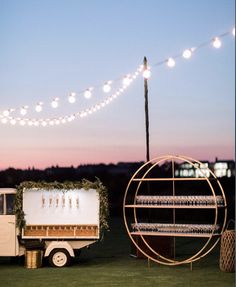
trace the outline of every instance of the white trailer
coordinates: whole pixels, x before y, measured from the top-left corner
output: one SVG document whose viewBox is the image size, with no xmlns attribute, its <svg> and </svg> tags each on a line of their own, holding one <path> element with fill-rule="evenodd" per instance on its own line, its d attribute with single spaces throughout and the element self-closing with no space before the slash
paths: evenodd
<svg viewBox="0 0 236 287">
<path fill-rule="evenodd" d="M 24 216 L 25 224 L 21 231 L 17 226 L 17 214 L 14 214 L 14 200 L 17 193 L 17 189 L 2 188 L 0 191 L 0 256 L 20 256 L 25 254 L 27 248 L 36 248 L 40 246 L 43 250 L 43 256 L 48 257 L 49 262 L 52 266 L 61 267 L 68 265 L 71 258 L 75 256 L 75 251 L 95 243 L 100 237 L 100 196 L 96 189 L 71 189 L 67 190 L 61 189 L 25 188 L 22 193 L 22 209 Z"/>
</svg>

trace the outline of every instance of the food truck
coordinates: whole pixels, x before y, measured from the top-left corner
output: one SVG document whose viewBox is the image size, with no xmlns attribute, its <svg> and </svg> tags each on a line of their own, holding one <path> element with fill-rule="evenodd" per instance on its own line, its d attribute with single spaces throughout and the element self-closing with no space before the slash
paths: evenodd
<svg viewBox="0 0 236 287">
<path fill-rule="evenodd" d="M 0 188 L 0 256 L 20 256 L 26 254 L 26 250 L 38 249 L 42 250 L 42 256 L 47 257 L 51 266 L 58 267 L 63 267 L 69 264 L 72 257 L 75 257 L 77 251 L 94 243 L 100 239 L 101 231 L 107 223 L 105 218 L 107 211 L 107 199 L 100 181 L 98 190 L 94 184 L 91 184 L 91 189 L 87 183 L 86 188 L 77 188 L 77 184 L 69 188 L 55 184 L 34 184 L 27 182 L 22 185 L 20 189 L 4 188 Z M 102 207 L 100 203 L 102 198 Z"/>
</svg>

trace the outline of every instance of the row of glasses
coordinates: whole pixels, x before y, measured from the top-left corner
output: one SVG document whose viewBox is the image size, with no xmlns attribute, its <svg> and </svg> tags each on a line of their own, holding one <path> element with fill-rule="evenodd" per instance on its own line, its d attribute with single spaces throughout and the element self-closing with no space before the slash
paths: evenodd
<svg viewBox="0 0 236 287">
<path fill-rule="evenodd" d="M 131 226 L 133 231 L 136 232 L 150 232 L 171 233 L 178 233 L 199 234 L 211 234 L 214 229 L 214 234 L 215 234 L 219 233 L 220 227 L 217 223 L 217 225 L 207 224 L 179 224 L 159 223 L 132 223 Z"/>
<path fill-rule="evenodd" d="M 145 195 L 140 195 L 136 197 L 136 203 L 142 205 L 188 205 L 192 206 L 199 205 L 215 205 L 215 199 L 218 206 L 223 206 L 224 204 L 224 200 L 222 196 L 215 196 L 217 197 L 211 196 L 201 196 L 197 195 L 183 196 L 155 196 L 151 195 L 143 196 Z"/>
</svg>

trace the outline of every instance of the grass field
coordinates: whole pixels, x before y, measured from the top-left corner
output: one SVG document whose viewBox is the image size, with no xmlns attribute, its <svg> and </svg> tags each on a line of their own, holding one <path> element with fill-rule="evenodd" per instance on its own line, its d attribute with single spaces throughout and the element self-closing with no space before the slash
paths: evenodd
<svg viewBox="0 0 236 287">
<path fill-rule="evenodd" d="M 134 287 L 143 286 L 148 286 L 152 287 L 157 286 L 191 286 L 202 287 L 209 286 L 220 287 L 235 286 L 235 274 L 231 273 L 221 272 L 219 268 L 219 248 L 217 248 L 205 258 L 193 264 L 193 271 L 191 271 L 188 265 L 183 265 L 175 267 L 170 267 L 152 263 L 148 269 L 147 260 L 134 258 L 130 256 L 130 243 L 121 219 L 115 217 L 111 222 L 111 231 L 108 233 L 103 241 L 95 244 L 89 249 L 83 250 L 79 259 L 73 262 L 72 266 L 60 269 L 49 267 L 46 263 L 43 268 L 33 269 L 29 269 L 25 268 L 23 263 L 12 263 L 9 258 L 0 258 L 0 286 L 9 287 L 14 286 L 18 287 L 55 286 L 59 287 L 88 286 L 108 287 L 117 286 L 130 286 Z"/>
</svg>

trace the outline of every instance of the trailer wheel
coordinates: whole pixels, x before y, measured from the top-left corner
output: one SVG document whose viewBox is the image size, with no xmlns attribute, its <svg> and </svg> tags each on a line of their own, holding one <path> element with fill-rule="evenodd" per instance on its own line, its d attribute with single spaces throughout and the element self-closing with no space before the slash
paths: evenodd
<svg viewBox="0 0 236 287">
<path fill-rule="evenodd" d="M 49 256 L 49 262 L 52 267 L 60 267 L 58 268 L 64 267 L 70 264 L 71 258 L 67 250 L 65 249 L 53 249 Z"/>
</svg>

